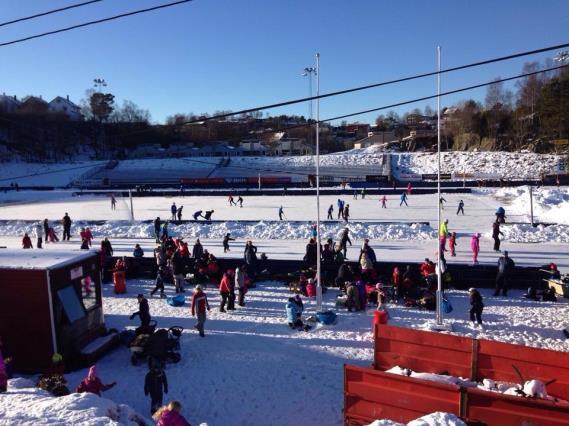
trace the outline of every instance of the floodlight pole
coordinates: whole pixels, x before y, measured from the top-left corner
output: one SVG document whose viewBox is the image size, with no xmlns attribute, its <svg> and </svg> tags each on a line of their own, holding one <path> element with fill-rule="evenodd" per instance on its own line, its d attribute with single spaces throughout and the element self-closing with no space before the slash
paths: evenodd
<svg viewBox="0 0 569 426">
<path fill-rule="evenodd" d="M 440 46 L 437 46 L 437 127 L 437 160 L 438 164 L 437 169 L 437 231 L 438 257 L 437 261 L 438 265 L 437 272 L 436 314 L 436 322 L 437 326 L 443 326 L 442 299 L 442 278 L 441 273 L 442 269 L 441 254 L 440 230 L 441 224 L 441 202 L 440 183 L 441 161 L 441 145 L 440 122 L 440 101 L 441 79 L 440 73 L 441 69 L 441 50 Z"/>
<path fill-rule="evenodd" d="M 319 171 L 320 162 L 319 151 L 319 119 L 320 115 L 319 100 L 317 97 L 316 102 L 316 203 L 317 211 L 316 222 L 317 254 L 317 270 L 316 274 L 317 282 L 317 312 L 322 311 L 322 294 L 321 271 L 321 246 L 320 223 L 320 200 Z M 318 98 L 320 86 L 319 84 L 320 74 L 319 64 L 320 54 L 316 53 L 315 57 L 316 61 L 316 95 Z"/>
<path fill-rule="evenodd" d="M 133 203 L 132 192 L 129 188 L 129 193 L 130 207 L 131 221 L 134 221 L 134 216 Z"/>
</svg>

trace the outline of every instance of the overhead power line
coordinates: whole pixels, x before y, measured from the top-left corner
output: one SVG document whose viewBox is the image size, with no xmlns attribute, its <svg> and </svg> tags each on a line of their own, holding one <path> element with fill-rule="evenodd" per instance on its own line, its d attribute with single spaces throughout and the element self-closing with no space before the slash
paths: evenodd
<svg viewBox="0 0 569 426">
<path fill-rule="evenodd" d="M 12 20 L 0 23 L 0 27 L 1 27 L 16 23 L 34 19 L 40 17 L 46 16 L 52 14 L 84 6 L 103 1 L 104 0 L 91 0 L 84 2 L 75 4 L 60 8 L 51 10 L 44 12 L 38 13 L 33 15 Z"/>
<path fill-rule="evenodd" d="M 102 23 L 122 18 L 144 13 L 161 9 L 167 8 L 192 1 L 193 0 L 181 0 L 174 2 L 160 5 L 148 8 L 133 11 L 109 17 L 87 22 L 63 28 L 42 33 L 6 42 L 0 43 L 0 47 L 3 47 L 47 36 L 65 32 L 72 30 Z"/>
<path fill-rule="evenodd" d="M 437 75 L 438 71 L 425 73 L 401 78 L 343 90 L 327 93 L 316 96 L 301 98 L 237 111 L 191 120 L 177 124 L 178 125 L 192 124 L 240 115 L 263 110 L 272 109 L 304 102 L 327 98 L 389 85 Z M 569 47 L 569 43 L 562 44 L 514 54 L 486 60 L 441 70 L 440 74 L 471 68 L 512 59 L 564 48 Z"/>
</svg>

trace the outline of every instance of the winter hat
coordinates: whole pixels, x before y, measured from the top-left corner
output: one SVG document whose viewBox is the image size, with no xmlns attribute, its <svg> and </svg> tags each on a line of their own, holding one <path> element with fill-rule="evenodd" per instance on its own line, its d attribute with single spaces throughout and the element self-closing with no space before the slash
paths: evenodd
<svg viewBox="0 0 569 426">
<path fill-rule="evenodd" d="M 195 286 L 195 289 L 198 290 L 202 290 L 202 286 L 203 285 L 199 284 Z"/>
<path fill-rule="evenodd" d="M 383 288 L 383 284 L 381 283 L 377 283 L 375 287 L 376 287 L 377 290 L 381 290 Z"/>
<path fill-rule="evenodd" d="M 471 292 L 476 291 L 476 288 L 469 288 L 469 290 L 467 291 Z"/>
<path fill-rule="evenodd" d="M 88 373 L 87 378 L 91 380 L 95 379 L 97 376 L 97 369 L 95 365 L 94 365 L 92 366 L 91 366 Z"/>
<path fill-rule="evenodd" d="M 58 353 L 54 353 L 51 359 L 53 364 L 58 363 L 63 361 L 63 359 L 62 355 Z"/>
</svg>

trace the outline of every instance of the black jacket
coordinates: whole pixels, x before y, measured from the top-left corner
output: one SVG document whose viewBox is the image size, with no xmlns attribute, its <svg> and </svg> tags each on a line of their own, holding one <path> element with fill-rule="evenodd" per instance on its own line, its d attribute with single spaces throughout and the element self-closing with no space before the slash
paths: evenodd
<svg viewBox="0 0 569 426">
<path fill-rule="evenodd" d="M 167 378 L 165 373 L 162 369 L 158 372 L 151 370 L 146 374 L 144 386 L 144 392 L 146 396 L 150 394 L 153 399 L 161 399 L 163 392 L 168 394 L 168 387 Z"/>
<path fill-rule="evenodd" d="M 515 265 L 514 261 L 511 258 L 503 256 L 499 258 L 498 263 L 498 274 L 501 275 L 506 275 L 510 273 L 513 269 Z"/>
<path fill-rule="evenodd" d="M 149 322 L 151 318 L 149 311 L 149 306 L 148 301 L 146 298 L 142 298 L 142 299 L 139 303 L 139 311 L 136 312 L 132 314 L 133 317 L 137 315 L 140 316 L 140 319 L 142 323 L 147 322 Z"/>
<path fill-rule="evenodd" d="M 484 306 L 482 297 L 480 293 L 476 290 L 470 293 L 470 303 L 473 308 L 481 308 Z"/>
<path fill-rule="evenodd" d="M 203 245 L 202 247 L 201 243 L 195 243 L 193 247 L 192 253 L 192 257 L 195 259 L 200 259 L 203 255 Z"/>
</svg>

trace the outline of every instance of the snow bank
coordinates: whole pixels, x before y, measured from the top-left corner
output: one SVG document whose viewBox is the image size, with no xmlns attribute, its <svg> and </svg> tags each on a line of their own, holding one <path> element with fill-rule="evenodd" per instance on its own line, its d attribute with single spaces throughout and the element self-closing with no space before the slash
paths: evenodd
<svg viewBox="0 0 569 426">
<path fill-rule="evenodd" d="M 559 188 L 533 188 L 533 205 L 534 217 L 536 221 L 569 225 L 569 188 L 565 187 Z M 501 201 L 509 205 L 511 210 L 518 212 L 522 212 L 527 216 L 529 222 L 530 212 L 529 186 L 521 186 L 521 187 L 505 188 L 501 188 L 495 191 L 494 196 L 497 200 Z"/>
<path fill-rule="evenodd" d="M 441 157 L 441 173 L 464 173 L 494 175 L 495 178 L 514 179 L 538 179 L 544 174 L 553 174 L 559 172 L 560 162 L 563 156 L 529 153 L 495 152 L 442 152 Z M 402 153 L 398 154 L 392 153 L 392 173 L 396 176 L 403 174 L 428 174 L 437 172 L 437 153 Z"/>
<path fill-rule="evenodd" d="M 0 424 L 11 425 L 31 425 L 35 426 L 46 425 L 85 425 L 94 426 L 125 425 L 141 425 L 152 424 L 126 405 L 119 404 L 91 393 L 73 394 L 57 398 L 52 396 L 46 391 L 36 388 L 30 380 L 19 378 L 8 380 L 8 391 L 0 397 Z"/>
<path fill-rule="evenodd" d="M 504 239 L 511 242 L 520 243 L 535 243 L 544 242 L 569 243 L 569 225 L 559 225 L 545 226 L 541 225 L 534 227 L 529 224 L 506 225 L 500 227 L 501 232 L 504 234 Z M 488 232 L 484 236 L 491 238 L 492 233 Z"/>
<path fill-rule="evenodd" d="M 467 426 L 461 419 L 450 413 L 435 412 L 430 414 L 426 415 L 407 423 L 407 426 Z M 403 424 L 389 420 L 376 420 L 367 426 L 404 426 Z"/>
<path fill-rule="evenodd" d="M 171 223 L 168 228 L 169 234 L 175 237 L 221 239 L 229 232 L 233 238 L 263 240 L 289 240 L 306 239 L 310 237 L 312 224 L 282 221 L 261 221 L 252 224 L 235 221 L 208 224 L 204 222 L 175 225 Z M 394 225 L 372 224 L 364 222 L 353 222 L 346 225 L 339 223 L 323 224 L 321 230 L 323 238 L 330 238 L 338 239 L 343 229 L 347 227 L 350 231 L 350 237 L 358 240 L 368 238 L 378 241 L 411 240 L 429 240 L 437 237 L 432 227 L 423 224 L 401 225 Z M 82 227 L 89 226 L 94 235 L 100 238 L 106 237 L 113 238 L 154 238 L 154 227 L 152 223 L 148 223 L 124 221 L 109 221 L 101 225 L 89 225 L 83 221 L 74 221 L 71 231 L 72 235 L 78 235 Z M 22 236 L 26 232 L 32 236 L 33 225 L 19 221 L 15 221 L 0 225 L 0 235 L 11 236 Z M 58 224 L 54 229 L 60 238 L 62 229 Z"/>
</svg>

